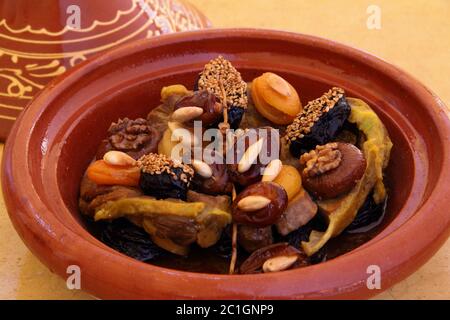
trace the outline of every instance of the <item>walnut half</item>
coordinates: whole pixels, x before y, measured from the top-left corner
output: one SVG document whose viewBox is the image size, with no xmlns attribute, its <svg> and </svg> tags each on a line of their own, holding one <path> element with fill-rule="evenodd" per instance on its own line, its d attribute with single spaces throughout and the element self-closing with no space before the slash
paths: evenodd
<svg viewBox="0 0 450 320">
<path fill-rule="evenodd" d="M 300 163 L 304 166 L 303 174 L 308 177 L 313 177 L 318 176 L 338 167 L 342 160 L 342 155 L 338 148 L 338 144 L 334 142 L 335 143 L 329 143 L 322 146 L 317 146 L 316 149 L 302 155 L 300 159 Z"/>
</svg>

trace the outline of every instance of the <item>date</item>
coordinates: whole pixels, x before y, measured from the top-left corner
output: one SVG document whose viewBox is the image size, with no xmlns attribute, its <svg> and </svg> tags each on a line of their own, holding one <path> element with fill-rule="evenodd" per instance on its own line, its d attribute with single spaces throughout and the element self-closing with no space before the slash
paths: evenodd
<svg viewBox="0 0 450 320">
<path fill-rule="evenodd" d="M 270 182 L 259 182 L 248 187 L 235 198 L 232 207 L 232 213 L 234 222 L 241 224 L 245 224 L 257 227 L 265 227 L 274 224 L 280 217 L 286 208 L 287 207 L 288 199 L 286 191 L 276 183 Z M 260 209 L 252 211 L 248 211 L 241 209 L 238 205 L 241 200 L 250 196 L 261 196 L 270 200 L 269 204 Z"/>
</svg>

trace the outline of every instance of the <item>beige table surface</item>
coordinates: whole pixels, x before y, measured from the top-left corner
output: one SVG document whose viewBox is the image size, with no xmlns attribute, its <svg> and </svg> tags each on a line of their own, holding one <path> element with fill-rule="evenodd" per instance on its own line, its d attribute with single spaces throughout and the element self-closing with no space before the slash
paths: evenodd
<svg viewBox="0 0 450 320">
<path fill-rule="evenodd" d="M 431 88 L 450 106 L 450 0 L 444 0 L 305 0 L 190 0 L 208 16 L 216 27 L 257 27 L 279 29 L 316 35 L 339 41 L 367 51 L 395 64 L 418 78 Z M 92 299 L 86 293 L 66 289 L 65 282 L 46 269 L 25 247 L 15 232 L 9 220 L 1 196 L 0 199 L 0 299 Z M 381 299 L 450 299 L 450 241 L 447 242 L 438 253 L 426 264 L 410 277 L 377 297 Z M 373 3 L 381 8 L 381 30 L 370 30 L 366 27 L 367 9 Z M 4 148 L 0 143 L 0 155 Z"/>
</svg>

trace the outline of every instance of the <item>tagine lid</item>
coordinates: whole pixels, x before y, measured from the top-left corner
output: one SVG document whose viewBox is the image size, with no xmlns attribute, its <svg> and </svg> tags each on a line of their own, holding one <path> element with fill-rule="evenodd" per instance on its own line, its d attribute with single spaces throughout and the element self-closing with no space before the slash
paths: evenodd
<svg viewBox="0 0 450 320">
<path fill-rule="evenodd" d="M 4 141 L 16 119 L 37 92 L 43 89 L 48 82 L 78 63 L 85 60 L 92 55 L 130 41 L 181 31 L 194 30 L 211 27 L 210 22 L 204 15 L 185 0 L 109 0 L 106 6 L 104 0 L 73 0 L 69 4 L 59 0 L 38 1 L 28 0 L 17 0 L 0 4 L 0 141 Z"/>
</svg>

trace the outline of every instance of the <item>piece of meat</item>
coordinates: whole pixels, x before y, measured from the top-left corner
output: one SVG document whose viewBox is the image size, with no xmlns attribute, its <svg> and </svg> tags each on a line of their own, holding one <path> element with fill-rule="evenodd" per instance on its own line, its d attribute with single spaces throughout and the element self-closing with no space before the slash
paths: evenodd
<svg viewBox="0 0 450 320">
<path fill-rule="evenodd" d="M 138 189 L 129 187 L 119 186 L 114 186 L 110 193 L 103 194 L 98 196 L 92 200 L 89 204 L 88 209 L 88 213 L 93 214 L 105 204 L 110 201 L 115 201 L 120 199 L 137 197 L 142 196 L 142 192 Z"/>
<path fill-rule="evenodd" d="M 271 226 L 260 228 L 255 227 L 247 225 L 238 225 L 238 232 L 237 236 L 238 242 L 246 251 L 250 253 L 256 250 L 269 245 L 273 243 L 273 238 Z"/>
<path fill-rule="evenodd" d="M 223 230 L 231 221 L 231 215 L 230 211 L 231 202 L 231 198 L 225 195 L 213 196 L 200 193 L 193 191 L 188 191 L 187 198 L 189 202 L 202 202 L 206 205 L 204 210 L 195 218 L 198 225 L 197 243 L 200 247 L 205 248 L 212 246 L 219 241 Z M 211 214 L 214 210 L 215 214 Z"/>
<path fill-rule="evenodd" d="M 173 242 L 182 246 L 188 246 L 196 241 L 197 237 L 197 233 L 198 227 L 194 220 L 186 217 L 178 216 L 161 215 L 151 218 L 151 222 L 156 229 L 156 235 L 161 238 L 166 238 L 172 240 Z"/>
<path fill-rule="evenodd" d="M 316 214 L 318 210 L 317 204 L 314 202 L 306 191 L 302 189 L 289 203 L 287 208 L 279 219 L 276 224 L 277 231 L 284 236 L 304 225 L 310 221 Z"/>
<path fill-rule="evenodd" d="M 223 195 L 213 196 L 196 192 L 188 189 L 187 196 L 187 202 L 202 202 L 206 204 L 205 211 L 213 209 L 219 209 L 226 212 L 230 212 L 231 200 L 230 196 Z"/>
<path fill-rule="evenodd" d="M 136 197 L 142 196 L 142 192 L 136 188 L 121 186 L 105 186 L 96 184 L 85 175 L 82 180 L 80 188 L 80 192 L 79 207 L 81 212 L 86 215 L 93 216 L 96 210 L 109 201 L 113 201 L 118 200 L 123 198 Z"/>
<path fill-rule="evenodd" d="M 80 191 L 80 198 L 84 200 L 84 201 L 88 203 L 90 202 L 96 197 L 100 195 L 108 193 L 112 191 L 113 186 L 107 185 L 99 185 L 94 182 L 87 177 L 87 175 L 84 175 L 81 182 Z"/>
</svg>

